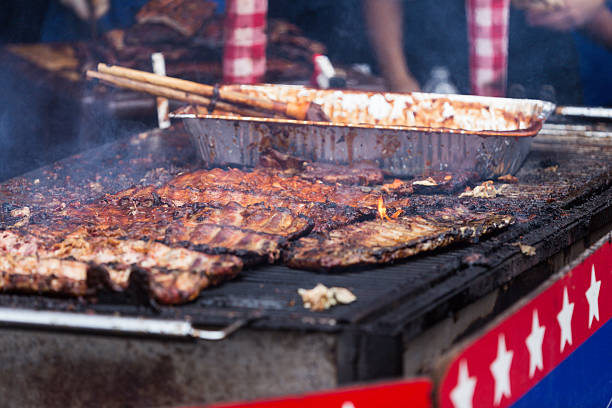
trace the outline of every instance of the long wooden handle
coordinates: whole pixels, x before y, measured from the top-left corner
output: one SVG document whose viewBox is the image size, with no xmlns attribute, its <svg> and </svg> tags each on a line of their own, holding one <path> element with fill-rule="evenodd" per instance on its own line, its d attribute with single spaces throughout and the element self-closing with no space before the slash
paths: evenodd
<svg viewBox="0 0 612 408">
<path fill-rule="evenodd" d="M 214 87 L 209 85 L 194 82 L 177 78 L 162 76 L 147 72 L 118 66 L 109 66 L 99 62 L 98 67 L 99 72 L 125 78 L 162 86 L 198 95 L 202 95 L 211 98 L 214 93 Z M 281 114 L 295 119 L 302 120 L 306 120 L 309 103 L 285 103 L 225 89 L 219 89 L 219 98 L 229 102 L 241 104 Z"/>
<path fill-rule="evenodd" d="M 191 93 L 174 89 L 168 87 L 115 76 L 110 74 L 88 70 L 86 73 L 87 78 L 95 78 L 120 87 L 146 93 L 157 96 L 162 96 L 171 99 L 198 105 L 210 106 L 212 100 L 200 95 L 195 95 Z M 237 107 L 222 101 L 219 101 L 214 105 L 220 110 L 237 113 L 245 116 L 264 117 L 269 116 L 258 111 L 246 108 Z"/>
</svg>

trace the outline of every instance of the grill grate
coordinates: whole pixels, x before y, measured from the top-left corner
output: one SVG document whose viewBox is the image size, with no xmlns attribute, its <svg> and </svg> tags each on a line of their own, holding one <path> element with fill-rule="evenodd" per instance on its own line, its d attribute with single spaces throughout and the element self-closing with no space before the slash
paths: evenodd
<svg viewBox="0 0 612 408">
<path fill-rule="evenodd" d="M 101 297 L 95 302 L 67 298 L 9 294 L 0 294 L 0 305 L 35 309 L 106 313 L 190 320 L 196 325 L 225 325 L 242 317 L 259 317 L 253 326 L 274 329 L 303 329 L 337 332 L 354 324 L 378 333 L 395 333 L 399 330 L 415 330 L 466 302 L 507 282 L 588 233 L 591 217 L 599 216 L 598 223 L 602 225 L 611 222 L 612 193 L 609 188 L 612 180 L 612 149 L 599 146 L 595 149 L 575 148 L 560 138 L 551 151 L 549 134 L 543 143 L 534 142 L 533 150 L 517 176 L 522 184 L 509 186 L 510 197 L 491 200 L 485 203 L 475 199 L 463 201 L 464 205 L 491 209 L 516 215 L 519 221 L 508 229 L 473 244 L 462 244 L 415 257 L 404 263 L 335 274 L 325 274 L 291 269 L 278 265 L 261 266 L 245 271 L 235 280 L 205 291 L 192 303 L 180 306 L 162 306 L 157 310 L 146 306 L 123 303 L 114 298 Z M 179 126 L 169 133 L 153 132 L 99 148 L 3 183 L 0 187 L 0 201 L 5 206 L 20 205 L 60 196 L 67 201 L 78 200 L 82 202 L 100 195 L 100 191 L 115 192 L 145 179 L 154 182 L 196 165 L 188 137 Z M 297 288 L 312 288 L 319 282 L 329 286 L 347 287 L 356 294 L 358 302 L 317 313 L 303 309 Z M 415 196 L 407 212 L 420 213 L 433 206 L 453 206 L 458 200 L 448 196 Z M 518 241 L 538 246 L 536 257 L 525 257 L 511 244 Z M 471 265 L 468 255 L 481 254 L 481 258 Z"/>
</svg>

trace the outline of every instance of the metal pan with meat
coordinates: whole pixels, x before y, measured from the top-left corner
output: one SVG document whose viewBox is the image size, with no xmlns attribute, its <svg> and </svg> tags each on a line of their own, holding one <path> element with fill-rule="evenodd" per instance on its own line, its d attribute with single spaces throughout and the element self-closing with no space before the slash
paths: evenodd
<svg viewBox="0 0 612 408">
<path fill-rule="evenodd" d="M 241 85 L 238 90 L 257 96 L 285 102 L 314 102 L 320 105 L 331 122 L 296 121 L 287 119 L 239 117 L 207 114 L 206 110 L 190 107 L 184 108 L 174 113 L 174 117 L 183 119 L 205 164 L 209 167 L 233 165 L 254 166 L 259 160 L 262 151 L 271 148 L 313 161 L 340 164 L 350 164 L 361 161 L 371 161 L 390 174 L 401 177 L 420 175 L 430 171 L 476 171 L 483 179 L 516 172 L 529 152 L 532 135 L 536 135 L 554 108 L 552 103 L 541 101 L 483 97 L 462 95 L 447 95 L 418 93 L 406 94 L 311 89 L 298 86 L 272 85 L 247 86 Z"/>
</svg>

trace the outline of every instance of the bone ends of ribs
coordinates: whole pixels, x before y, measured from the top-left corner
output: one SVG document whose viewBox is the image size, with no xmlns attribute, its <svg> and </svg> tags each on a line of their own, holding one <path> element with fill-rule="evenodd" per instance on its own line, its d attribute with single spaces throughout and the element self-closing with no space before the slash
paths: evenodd
<svg viewBox="0 0 612 408">
<path fill-rule="evenodd" d="M 103 287 L 120 293 L 134 287 L 134 270 L 146 278 L 137 280 L 141 291 L 160 303 L 175 304 L 192 300 L 205 288 L 236 276 L 242 268 L 243 262 L 236 256 L 203 254 L 183 248 L 171 248 L 161 243 L 88 236 L 84 230 L 79 230 L 58 243 L 47 246 L 37 238 L 8 231 L 0 232 L 0 289 L 7 291 L 24 291 L 62 294 L 76 296 L 91 295 Z"/>
<path fill-rule="evenodd" d="M 89 293 L 87 283 L 87 274 L 88 264 L 76 261 L 56 259 L 41 259 L 35 256 L 0 257 L 0 291 L 14 291 L 36 293 L 59 293 L 74 296 L 83 296 Z"/>
<path fill-rule="evenodd" d="M 172 248 L 160 243 L 150 243 L 142 241 L 127 240 L 122 242 L 114 249 L 112 254 L 101 252 L 92 256 L 92 261 L 96 264 L 109 271 L 119 265 L 129 265 L 129 283 L 126 288 L 124 276 L 108 273 L 114 290 L 124 290 L 132 287 L 136 284 L 153 299 L 163 304 L 175 304 L 184 303 L 196 298 L 202 290 L 209 286 L 218 284 L 225 280 L 235 277 L 242 269 L 243 263 L 239 258 L 231 255 L 212 255 L 200 253 L 183 248 Z"/>
</svg>

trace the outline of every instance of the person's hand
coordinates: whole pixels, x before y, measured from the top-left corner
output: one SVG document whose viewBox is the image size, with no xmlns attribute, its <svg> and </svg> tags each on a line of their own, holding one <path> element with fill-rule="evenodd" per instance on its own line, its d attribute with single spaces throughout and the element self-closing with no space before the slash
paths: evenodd
<svg viewBox="0 0 612 408">
<path fill-rule="evenodd" d="M 402 93 L 417 92 L 421 90 L 418 82 L 415 78 L 408 74 L 397 78 L 387 78 L 387 87 L 389 91 L 394 92 Z"/>
<path fill-rule="evenodd" d="M 560 31 L 568 31 L 573 29 L 580 28 L 591 21 L 600 12 L 605 9 L 605 0 L 564 0 L 564 6 L 548 11 L 544 11 L 540 9 L 527 9 L 527 20 L 530 25 L 545 27 Z"/>
<path fill-rule="evenodd" d="M 93 11 L 94 18 L 98 19 L 108 12 L 110 5 L 110 0 L 59 0 L 63 5 L 73 10 L 77 16 L 81 19 L 88 22 L 91 18 L 91 11 Z"/>
</svg>

